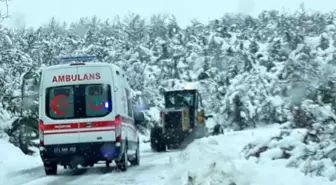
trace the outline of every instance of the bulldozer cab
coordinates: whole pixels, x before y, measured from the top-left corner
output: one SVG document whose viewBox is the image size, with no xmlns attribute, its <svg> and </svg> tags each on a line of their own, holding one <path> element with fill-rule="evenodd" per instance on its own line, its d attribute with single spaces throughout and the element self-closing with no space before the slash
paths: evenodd
<svg viewBox="0 0 336 185">
<path fill-rule="evenodd" d="M 206 136 L 207 132 L 205 124 L 205 117 L 203 109 L 202 101 L 201 97 L 199 93 L 196 89 L 183 89 L 185 90 L 164 91 L 163 93 L 165 104 L 165 106 L 160 113 L 160 124 L 158 124 L 151 129 L 151 148 L 155 151 L 166 151 L 166 147 L 169 149 L 175 149 L 180 147 L 182 148 L 195 139 L 200 138 Z"/>
<path fill-rule="evenodd" d="M 191 127 L 194 127 L 197 122 L 199 123 L 203 118 L 203 123 L 204 121 L 204 112 L 198 110 L 202 108 L 201 97 L 197 90 L 191 89 L 193 90 L 185 90 L 167 91 L 164 93 L 165 107 L 165 108 L 170 109 L 177 109 L 186 108 L 186 106 L 189 110 L 190 122 Z"/>
</svg>

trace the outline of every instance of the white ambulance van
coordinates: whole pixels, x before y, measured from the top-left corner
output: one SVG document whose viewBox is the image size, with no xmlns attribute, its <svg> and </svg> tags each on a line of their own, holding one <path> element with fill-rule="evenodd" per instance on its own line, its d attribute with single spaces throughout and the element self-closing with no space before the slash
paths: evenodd
<svg viewBox="0 0 336 185">
<path fill-rule="evenodd" d="M 126 75 L 122 69 L 112 64 L 92 62 L 77 62 L 46 67 L 42 72 L 41 79 L 39 103 L 39 121 L 40 155 L 44 164 L 46 175 L 53 175 L 57 174 L 57 166 L 62 165 L 66 168 L 75 168 L 79 165 L 84 166 L 92 166 L 100 161 L 105 161 L 107 168 L 113 160 L 120 171 L 127 171 L 129 161 L 131 165 L 139 165 L 140 156 L 139 153 L 139 139 L 135 123 L 143 121 L 141 116 L 134 116 L 131 95 L 131 90 Z M 86 59 L 83 57 L 70 57 L 64 59 L 81 61 Z"/>
</svg>

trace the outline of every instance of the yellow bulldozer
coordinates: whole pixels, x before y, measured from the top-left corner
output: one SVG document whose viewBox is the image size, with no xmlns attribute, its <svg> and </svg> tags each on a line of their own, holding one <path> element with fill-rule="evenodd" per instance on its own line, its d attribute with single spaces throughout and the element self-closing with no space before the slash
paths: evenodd
<svg viewBox="0 0 336 185">
<path fill-rule="evenodd" d="M 165 151 L 168 149 L 175 149 L 182 148 L 187 145 L 195 139 L 205 137 L 211 134 L 207 133 L 207 128 L 205 124 L 205 120 L 214 116 L 210 115 L 205 115 L 205 112 L 203 108 L 201 96 L 199 92 L 195 89 L 185 89 L 183 90 L 166 91 L 162 94 L 164 94 L 165 107 L 160 113 L 160 123 L 151 129 L 150 137 L 151 147 L 153 151 L 160 152 Z M 222 132 L 221 126 L 218 123 L 214 128 L 213 134 L 218 134 Z"/>
</svg>

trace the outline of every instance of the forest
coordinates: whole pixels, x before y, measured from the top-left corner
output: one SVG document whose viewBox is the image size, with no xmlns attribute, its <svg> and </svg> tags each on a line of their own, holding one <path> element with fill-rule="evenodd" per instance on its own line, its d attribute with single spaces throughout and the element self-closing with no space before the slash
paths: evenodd
<svg viewBox="0 0 336 185">
<path fill-rule="evenodd" d="M 88 55 L 95 56 L 102 62 L 113 63 L 123 68 L 128 74 L 132 88 L 143 95 L 148 100 L 151 110 L 164 106 L 160 93 L 162 89 L 178 89 L 187 84 L 192 84 L 201 92 L 206 110 L 216 116 L 216 121 L 228 129 L 241 130 L 275 124 L 281 124 L 285 130 L 281 136 L 271 139 L 280 140 L 286 138 L 293 129 L 306 129 L 302 142 L 309 147 L 312 142 L 317 152 L 303 154 L 297 159 L 319 159 L 335 145 L 336 121 L 335 81 L 336 73 L 336 13 L 308 13 L 302 9 L 294 13 L 283 13 L 276 11 L 264 11 L 256 17 L 239 14 L 229 14 L 204 24 L 196 20 L 192 21 L 188 27 L 182 29 L 173 15 L 160 14 L 154 15 L 149 19 L 144 19 L 139 15 L 131 13 L 127 16 L 102 20 L 97 17 L 84 17 L 70 24 L 59 22 L 54 18 L 47 24 L 35 29 L 30 28 L 10 29 L 0 25 L 0 99 L 0 137 L 8 137 L 10 142 L 19 147 L 27 156 L 36 153 L 38 134 L 38 93 L 40 72 L 46 66 L 60 64 L 59 57 Z M 148 128 L 157 123 L 157 115 L 148 113 Z M 284 154 L 278 158 L 288 157 L 294 146 L 281 147 Z M 264 150 L 268 148 L 258 146 Z M 251 145 L 249 149 L 256 147 Z"/>
</svg>

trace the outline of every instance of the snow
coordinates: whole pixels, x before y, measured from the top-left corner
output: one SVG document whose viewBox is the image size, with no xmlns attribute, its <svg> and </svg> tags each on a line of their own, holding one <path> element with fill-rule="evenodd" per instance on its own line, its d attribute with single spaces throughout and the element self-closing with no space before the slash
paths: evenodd
<svg viewBox="0 0 336 185">
<path fill-rule="evenodd" d="M 157 122 L 161 121 L 160 120 L 160 111 L 158 107 L 152 107 L 147 111 L 148 115 L 149 117 L 150 115 L 151 120 L 153 120 Z"/>
<path fill-rule="evenodd" d="M 224 184 L 247 185 L 313 185 L 320 184 L 327 185 L 335 184 L 324 177 L 310 177 L 303 174 L 299 169 L 286 167 L 286 161 L 276 160 L 268 160 L 266 156 L 271 157 L 279 155 L 279 150 L 275 149 L 264 154 L 265 158 L 259 161 L 254 158 L 246 159 L 242 154 L 243 148 L 251 141 L 258 143 L 266 142 L 269 137 L 276 136 L 280 131 L 280 127 L 276 125 L 256 129 L 252 129 L 241 131 L 227 132 L 223 135 L 199 139 L 190 144 L 186 149 L 179 151 L 169 151 L 165 153 L 155 153 L 151 152 L 149 143 L 141 143 L 141 151 L 142 161 L 140 166 L 131 168 L 126 172 L 99 173 L 102 167 L 95 167 L 80 175 L 69 175 L 64 170 L 60 170 L 59 176 L 46 177 L 42 175 L 29 180 L 24 181 L 21 179 L 22 183 L 11 181 L 5 184 L 43 185 L 46 184 L 97 184 L 101 185 L 114 183 L 122 185 L 130 184 L 143 185 L 220 185 Z M 0 140 L 0 148 L 6 148 L 6 152 L 0 152 L 0 159 L 7 159 L 0 162 L 0 170 L 1 174 L 0 178 L 4 179 L 4 174 L 23 169 L 32 168 L 40 165 L 39 159 L 32 157 L 25 156 L 15 147 L 9 144 L 4 140 Z M 301 132 L 295 132 L 291 142 L 300 139 Z M 141 135 L 142 139 L 149 137 Z M 332 173 L 332 171 L 325 171 L 325 173 Z M 42 174 L 42 172 L 34 172 L 37 174 Z M 332 165 L 326 161 L 325 164 Z M 11 179 L 15 181 L 15 176 Z"/>
<path fill-rule="evenodd" d="M 213 118 L 208 118 L 206 121 L 206 126 L 209 128 L 213 128 L 217 123 L 217 121 Z"/>
<path fill-rule="evenodd" d="M 5 129 L 10 127 L 12 123 L 16 118 L 16 117 L 10 115 L 6 110 L 2 109 L 0 109 L 0 123 L 1 121 L 0 128 L 0 135 L 1 133 L 1 131 Z M 1 135 L 0 136 L 1 138 Z"/>
<path fill-rule="evenodd" d="M 211 183 L 234 184 L 274 184 L 274 179 L 280 179 L 277 183 L 298 184 L 309 181 L 317 183 L 336 179 L 335 158 L 336 154 L 335 135 L 336 131 L 335 96 L 334 87 L 330 80 L 335 79 L 335 19 L 328 15 L 290 15 L 276 15 L 276 12 L 262 14 L 254 23 L 242 17 L 219 17 L 228 10 L 252 13 L 271 4 L 281 9 L 283 4 L 295 8 L 301 1 L 291 0 L 292 4 L 287 1 L 241 0 L 234 2 L 215 1 L 211 3 L 203 2 L 158 2 L 151 0 L 142 2 L 126 0 L 118 3 L 87 1 L 65 3 L 61 0 L 57 1 L 32 0 L 25 4 L 23 0 L 11 1 L 10 12 L 15 15 L 4 21 L 14 27 L 39 26 L 53 15 L 57 21 L 78 21 L 79 17 L 96 15 L 102 23 L 97 24 L 97 19 L 75 23 L 69 30 L 53 22 L 38 30 L 0 30 L 2 34 L 1 43 L 3 53 L 0 57 L 4 62 L 0 67 L 0 82 L 3 86 L 0 99 L 4 100 L 0 109 L 0 137 L 4 136 L 4 130 L 9 127 L 22 107 L 19 100 L 5 97 L 21 96 L 20 78 L 28 69 L 39 68 L 40 63 L 51 64 L 50 57 L 68 54 L 97 54 L 127 70 L 132 87 L 150 99 L 150 109 L 145 113 L 149 121 L 148 127 L 159 121 L 159 114 L 162 103 L 161 89 L 182 89 L 190 82 L 192 87 L 201 91 L 205 113 L 213 114 L 216 118 L 207 120 L 209 128 L 219 122 L 230 129 L 244 129 L 267 124 L 282 123 L 282 130 L 276 127 L 267 127 L 237 132 L 225 130 L 225 136 L 211 137 L 196 141 L 185 150 L 157 154 L 150 151 L 147 135 L 141 135 L 142 165 L 122 174 L 100 174 L 96 168 L 80 176 L 72 176 L 61 168 L 59 177 L 45 177 L 39 158 L 25 156 L 4 137 L 1 142 L 2 157 L 0 173 L 7 176 L 22 169 L 32 170 L 33 162 L 37 167 L 39 176 L 31 177 L 32 182 L 22 177 L 29 184 L 109 184 L 114 181 L 120 184 L 206 184 Z M 160 29 L 156 29 L 159 23 L 149 22 L 142 26 L 142 19 L 152 15 L 154 10 L 162 13 L 166 11 L 175 15 L 179 24 L 202 12 L 203 21 L 206 25 L 199 24 L 180 30 L 173 28 L 173 34 L 168 37 L 162 37 Z M 120 19 L 114 23 L 103 23 L 105 18 L 113 18 L 114 14 L 124 15 L 115 9 L 139 13 L 142 18 L 132 24 Z M 326 1 L 320 0 L 315 7 L 314 2 L 306 1 L 304 9 L 311 7 L 318 9 L 322 6 L 331 7 Z M 219 23 L 205 21 L 206 17 L 211 17 L 207 9 L 214 13 L 219 10 L 221 15 L 213 16 L 218 19 Z M 17 20 L 16 12 L 26 14 L 26 21 Z M 24 116 L 36 112 L 38 104 L 34 102 L 32 112 L 24 111 Z M 145 34 L 140 38 L 133 40 L 133 35 L 138 31 Z M 29 88 L 35 87 L 33 80 L 26 79 Z M 168 30 L 176 23 L 161 24 Z M 129 30 L 131 37 L 125 35 L 125 30 Z M 92 30 L 85 34 L 92 23 Z M 176 69 L 175 62 L 172 58 L 177 59 L 178 64 Z M 188 9 L 188 17 L 179 13 L 185 13 Z M 168 53 L 161 44 L 166 44 Z M 329 153 L 335 157 L 325 157 Z M 14 181 L 18 185 L 25 182 Z M 292 183 L 288 180 L 296 177 Z M 10 136 L 17 139 L 21 136 Z M 277 24 L 279 20 L 285 24 Z M 281 25 L 287 25 L 284 30 Z M 308 55 L 310 62 L 306 62 Z"/>
<path fill-rule="evenodd" d="M 282 98 L 279 96 L 277 95 L 273 97 L 270 97 L 270 101 L 271 101 L 273 105 L 277 107 L 277 106 L 281 106 L 284 102 Z"/>
<path fill-rule="evenodd" d="M 284 167 L 294 167 L 304 173 L 310 176 L 314 176 L 319 175 L 327 178 L 330 180 L 336 180 L 336 167 L 334 163 L 330 157 L 322 157 L 331 150 L 332 146 L 325 148 L 322 143 L 321 145 L 311 142 L 307 143 L 307 134 L 310 132 L 306 129 L 297 129 L 289 130 L 283 129 L 280 133 L 268 138 L 266 136 L 264 141 L 256 140 L 252 140 L 247 146 L 244 150 L 246 158 L 255 158 L 255 156 L 258 156 L 257 163 L 273 163 L 280 164 Z"/>
<path fill-rule="evenodd" d="M 246 160 L 240 157 L 241 147 L 247 144 L 252 138 L 262 140 L 278 132 L 278 129 L 270 128 L 263 129 L 240 132 L 233 132 L 235 133 L 216 137 L 211 137 L 198 140 L 189 146 L 186 150 L 181 152 L 178 158 L 174 159 L 173 168 L 176 172 L 169 178 L 172 180 L 165 184 L 176 184 L 187 185 L 191 184 L 196 185 L 218 185 L 222 184 L 267 185 L 271 184 L 280 185 L 311 185 L 322 184 L 326 185 L 334 183 L 325 178 L 319 177 L 310 177 L 306 176 L 297 169 L 285 167 L 284 163 L 281 162 L 275 163 L 271 161 L 265 161 L 261 163 L 257 163 L 255 159 Z M 279 151 L 274 150 L 268 154 L 271 155 L 279 155 Z"/>
<path fill-rule="evenodd" d="M 0 68 L 0 76 L 3 76 L 5 74 L 5 70 L 2 68 Z"/>
<path fill-rule="evenodd" d="M 0 138 L 0 179 L 4 179 L 6 176 L 11 174 L 11 173 L 26 169 L 28 169 L 42 165 L 41 164 L 41 159 L 38 157 L 34 157 L 26 155 L 24 155 L 20 149 L 9 143 L 7 139 L 5 138 Z"/>
</svg>

